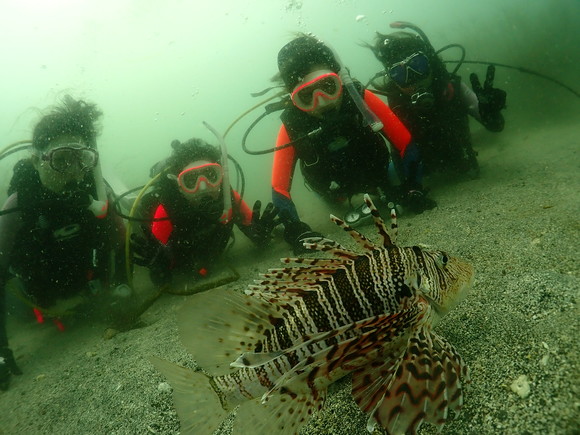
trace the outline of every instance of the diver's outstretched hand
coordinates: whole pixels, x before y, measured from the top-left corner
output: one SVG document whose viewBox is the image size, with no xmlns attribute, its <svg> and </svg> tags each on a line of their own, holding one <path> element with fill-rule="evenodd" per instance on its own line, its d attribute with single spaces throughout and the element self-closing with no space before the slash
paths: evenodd
<svg viewBox="0 0 580 435">
<path fill-rule="evenodd" d="M 500 111 L 506 107 L 506 91 L 493 87 L 495 72 L 495 65 L 489 65 L 487 69 L 486 77 L 483 88 L 478 77 L 474 72 L 470 76 L 472 88 L 478 99 L 479 103 L 479 110 L 481 119 L 485 126 L 495 131 L 500 131 L 503 127 L 503 117 L 499 123 Z"/>
<path fill-rule="evenodd" d="M 274 207 L 273 203 L 268 203 L 263 212 L 260 215 L 261 207 L 261 201 L 257 200 L 254 204 L 252 214 L 252 219 L 250 224 L 248 237 L 259 246 L 265 246 L 270 240 L 272 231 L 276 226 L 280 224 L 280 220 L 278 218 L 278 211 L 276 207 Z"/>
</svg>

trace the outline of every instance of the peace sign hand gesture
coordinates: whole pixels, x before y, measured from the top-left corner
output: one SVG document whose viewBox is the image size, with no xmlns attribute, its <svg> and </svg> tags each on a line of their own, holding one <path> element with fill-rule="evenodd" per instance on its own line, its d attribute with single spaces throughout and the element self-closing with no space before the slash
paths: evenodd
<svg viewBox="0 0 580 435">
<path fill-rule="evenodd" d="M 489 65 L 487 69 L 486 78 L 483 87 L 482 87 L 478 77 L 474 72 L 470 76 L 472 88 L 478 98 L 479 104 L 479 110 L 483 124 L 489 128 L 488 124 L 493 123 L 501 116 L 499 113 L 502 109 L 506 107 L 506 92 L 502 90 L 493 87 L 493 83 L 495 75 L 495 65 Z M 503 118 L 502 121 L 500 131 L 503 127 Z"/>
</svg>

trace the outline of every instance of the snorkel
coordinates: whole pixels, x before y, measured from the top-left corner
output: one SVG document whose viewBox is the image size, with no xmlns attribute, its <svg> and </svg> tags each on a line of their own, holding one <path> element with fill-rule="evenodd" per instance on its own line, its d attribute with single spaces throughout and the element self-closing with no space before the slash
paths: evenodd
<svg viewBox="0 0 580 435">
<path fill-rule="evenodd" d="M 210 124 L 205 121 L 203 121 L 204 126 L 210 130 L 218 140 L 220 144 L 221 154 L 221 164 L 223 172 L 222 187 L 224 199 L 224 207 L 222 215 L 219 221 L 223 224 L 229 223 L 232 218 L 232 211 L 231 192 L 228 167 L 228 158 L 227 149 L 224 137 L 214 128 Z"/>
<path fill-rule="evenodd" d="M 337 74 L 338 75 L 351 98 L 354 102 L 358 110 L 363 117 L 364 125 L 370 127 L 373 132 L 378 132 L 383 128 L 383 124 L 375 114 L 370 109 L 358 91 L 347 69 L 342 62 L 336 51 L 329 45 L 325 44 L 332 52 L 334 57 L 340 68 Z"/>
<path fill-rule="evenodd" d="M 92 212 L 96 218 L 101 219 L 106 218 L 108 211 L 108 200 L 103 176 L 101 168 L 100 159 L 98 159 L 96 165 L 93 169 L 93 176 L 95 184 L 96 192 L 96 198 L 92 198 L 92 201 L 88 208 Z M 93 143 L 94 149 L 96 149 L 96 143 Z"/>
</svg>

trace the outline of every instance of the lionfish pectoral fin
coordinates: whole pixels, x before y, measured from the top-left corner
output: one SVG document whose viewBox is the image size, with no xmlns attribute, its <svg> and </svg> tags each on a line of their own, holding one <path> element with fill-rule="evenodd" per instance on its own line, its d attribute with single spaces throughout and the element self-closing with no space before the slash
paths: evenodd
<svg viewBox="0 0 580 435">
<path fill-rule="evenodd" d="M 243 403 L 238 409 L 236 418 L 234 422 L 233 433 L 246 434 L 260 434 L 273 433 L 277 435 L 293 435 L 298 433 L 303 425 L 307 423 L 311 416 L 322 408 L 326 395 L 326 390 L 318 391 L 313 394 L 297 394 L 290 391 L 285 391 L 270 397 L 264 403 L 254 400 Z"/>
<path fill-rule="evenodd" d="M 202 373 L 181 367 L 170 362 L 156 357 L 151 357 L 150 361 L 168 380 L 173 389 L 174 404 L 181 423 L 181 434 L 188 434 L 213 433 L 229 413 L 220 399 L 216 390 L 212 387 L 210 378 Z"/>
<path fill-rule="evenodd" d="M 413 308 L 396 313 L 380 315 L 358 321 L 336 329 L 317 334 L 291 348 L 284 350 L 280 357 L 292 360 L 302 357 L 291 369 L 282 374 L 262 397 L 262 401 L 266 401 L 278 392 L 288 389 L 296 393 L 307 394 L 312 390 L 325 390 L 330 384 L 346 374 L 377 359 L 382 354 L 385 343 L 403 341 L 400 336 L 400 332 L 408 322 L 412 322 L 418 310 Z M 312 347 L 321 349 L 315 352 L 311 352 Z"/>
<path fill-rule="evenodd" d="M 253 351 L 259 341 L 263 339 L 265 330 L 272 327 L 272 322 L 276 321 L 278 307 L 265 301 L 247 295 L 223 288 L 218 288 L 191 296 L 179 311 L 178 320 L 181 341 L 194 357 L 200 366 L 214 376 L 223 375 L 231 373 L 230 363 L 241 354 Z"/>
<path fill-rule="evenodd" d="M 388 358 L 382 363 L 377 363 L 375 367 L 366 367 L 353 374 L 353 394 L 360 408 L 390 433 L 415 433 L 424 421 L 436 425 L 442 425 L 448 420 L 448 409 L 458 411 L 462 404 L 462 381 L 468 378 L 467 369 L 461 358 L 450 344 L 435 334 L 426 326 L 418 326 L 410 337 L 406 346 L 398 359 Z"/>
</svg>

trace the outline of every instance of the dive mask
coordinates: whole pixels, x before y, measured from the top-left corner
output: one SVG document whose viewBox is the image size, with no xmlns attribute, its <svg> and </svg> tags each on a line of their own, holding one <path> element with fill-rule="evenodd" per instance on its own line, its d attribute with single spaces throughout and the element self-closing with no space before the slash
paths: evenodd
<svg viewBox="0 0 580 435">
<path fill-rule="evenodd" d="M 223 178 L 223 171 L 221 166 L 216 163 L 208 163 L 196 167 L 188 168 L 183 171 L 176 177 L 179 187 L 185 192 L 194 194 L 206 190 L 215 190 L 221 185 Z"/>
<path fill-rule="evenodd" d="M 45 153 L 37 154 L 40 160 L 49 162 L 50 167 L 57 172 L 64 173 L 66 172 L 76 165 L 83 171 L 88 171 L 94 169 L 98 162 L 98 152 L 81 144 L 75 143 L 71 143 L 61 147 L 54 148 Z"/>
<path fill-rule="evenodd" d="M 334 72 L 326 70 L 319 70 L 306 75 L 300 84 L 295 87 L 291 95 L 292 102 L 299 109 L 306 112 L 314 111 L 318 107 L 336 100 L 341 96 L 343 87 L 340 77 Z"/>
<path fill-rule="evenodd" d="M 430 71 L 429 58 L 422 52 L 420 51 L 412 54 L 402 61 L 395 63 L 388 69 L 387 74 L 399 87 L 404 88 L 408 87 L 428 77 Z"/>
</svg>

